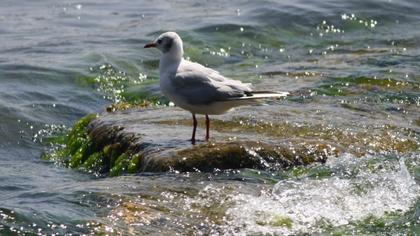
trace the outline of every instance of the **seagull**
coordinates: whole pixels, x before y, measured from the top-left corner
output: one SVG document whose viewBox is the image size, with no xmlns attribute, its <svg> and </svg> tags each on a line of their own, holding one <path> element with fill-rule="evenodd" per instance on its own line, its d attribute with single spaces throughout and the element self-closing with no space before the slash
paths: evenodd
<svg viewBox="0 0 420 236">
<path fill-rule="evenodd" d="M 177 106 L 191 112 L 193 121 L 193 128 L 192 137 L 190 141 L 194 145 L 196 141 L 195 137 L 197 126 L 196 114 L 205 115 L 206 121 L 206 133 L 205 140 L 208 141 L 210 137 L 209 135 L 210 123 L 209 115 L 218 115 L 223 114 L 237 106 L 254 104 L 256 99 L 283 97 L 287 96 L 289 92 L 279 92 L 257 91 L 252 90 L 251 84 L 227 78 L 222 75 L 217 71 L 199 64 L 187 60 L 183 58 L 183 41 L 177 33 L 173 32 L 167 32 L 162 34 L 152 42 L 144 46 L 144 48 L 157 48 L 162 52 L 159 65 L 160 83 L 161 92 Z"/>
</svg>

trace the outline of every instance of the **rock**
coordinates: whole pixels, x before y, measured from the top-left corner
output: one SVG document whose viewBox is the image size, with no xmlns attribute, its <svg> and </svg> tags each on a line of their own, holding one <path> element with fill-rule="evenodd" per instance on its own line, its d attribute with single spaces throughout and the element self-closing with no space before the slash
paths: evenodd
<svg viewBox="0 0 420 236">
<path fill-rule="evenodd" d="M 70 167 L 115 176 L 123 173 L 177 171 L 209 171 L 230 169 L 249 168 L 265 170 L 274 170 L 318 162 L 325 162 L 328 155 L 337 154 L 338 149 L 326 143 L 314 142 L 297 143 L 287 139 L 279 139 L 274 136 L 262 135 L 243 125 L 242 121 L 232 117 L 226 121 L 212 119 L 212 138 L 210 142 L 198 141 L 198 145 L 191 145 L 189 139 L 192 129 L 189 114 L 181 109 L 171 107 L 154 109 L 136 109 L 104 113 L 97 116 L 88 116 L 80 120 L 74 127 L 65 141 L 66 147 L 54 155 L 46 155 L 48 159 L 62 160 Z M 199 127 L 198 135 L 204 132 L 203 127 Z"/>
<path fill-rule="evenodd" d="M 327 158 L 345 152 L 358 156 L 363 156 L 369 153 L 401 153 L 419 149 L 418 141 L 411 135 L 412 131 L 408 129 L 402 130 L 396 126 L 375 124 L 354 125 L 353 119 L 360 119 L 349 109 L 339 110 L 349 119 L 334 119 L 333 115 L 324 115 L 320 119 L 318 113 L 301 113 L 300 109 L 313 109 L 310 104 L 298 104 L 304 108 L 295 109 L 274 103 L 269 106 L 256 106 L 242 107 L 223 116 L 211 116 L 211 142 L 198 141 L 196 146 L 192 145 L 189 140 L 192 130 L 191 114 L 176 107 L 145 108 L 149 105 L 141 103 L 136 105 L 126 103 L 113 105 L 108 112 L 87 116 L 78 121 L 67 135 L 48 138 L 57 148 L 45 153 L 45 159 L 54 160 L 70 167 L 90 172 L 114 176 L 126 173 L 174 171 L 209 171 L 229 169 L 249 168 L 270 171 L 318 162 L 325 162 Z M 200 117 L 197 137 L 204 137 L 204 119 Z M 332 111 L 322 111 L 327 114 Z M 301 122 L 307 119 L 311 122 Z"/>
</svg>

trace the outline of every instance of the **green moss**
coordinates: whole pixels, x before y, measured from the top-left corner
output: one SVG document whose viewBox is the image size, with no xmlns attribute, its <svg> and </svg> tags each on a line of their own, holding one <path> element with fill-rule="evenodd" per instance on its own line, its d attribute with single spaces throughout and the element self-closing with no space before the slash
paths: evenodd
<svg viewBox="0 0 420 236">
<path fill-rule="evenodd" d="M 258 220 L 255 222 L 259 225 L 264 226 L 281 227 L 292 228 L 293 224 L 293 220 L 290 218 L 285 216 L 275 215 L 270 219 L 268 220 Z M 266 216 L 265 213 L 264 215 Z"/>
<path fill-rule="evenodd" d="M 102 169 L 104 165 L 104 154 L 100 152 L 95 152 L 87 158 L 87 159 L 81 166 L 81 168 L 88 171 L 101 172 Z"/>
<path fill-rule="evenodd" d="M 77 167 L 82 161 L 86 152 L 89 148 L 89 138 L 87 132 L 87 126 L 92 120 L 96 118 L 96 114 L 90 114 L 80 119 L 73 127 L 69 132 L 60 136 L 56 136 L 48 142 L 59 147 L 56 149 L 43 154 L 43 159 L 57 161 L 61 160 L 68 162 L 67 164 Z"/>
<path fill-rule="evenodd" d="M 143 158 L 139 155 L 135 155 L 133 158 L 132 157 L 128 164 L 128 173 L 137 173 L 139 169 L 142 159 Z"/>
<path fill-rule="evenodd" d="M 128 169 L 129 157 L 127 153 L 123 153 L 116 159 L 115 163 L 110 170 L 109 173 L 110 176 L 118 176 L 127 171 Z"/>
<path fill-rule="evenodd" d="M 318 178 L 331 177 L 332 173 L 331 169 L 322 165 L 315 165 L 310 168 L 299 166 L 293 167 L 292 169 L 287 172 L 287 177 L 305 177 Z"/>
<path fill-rule="evenodd" d="M 375 216 L 371 216 L 363 220 L 362 224 L 375 228 L 384 228 L 386 225 L 386 223 L 384 219 L 383 218 L 373 217 Z"/>
<path fill-rule="evenodd" d="M 415 235 L 419 230 L 417 219 L 417 214 L 419 202 L 418 200 L 415 205 L 408 211 L 403 214 L 400 212 L 388 212 L 381 216 L 371 215 L 361 220 L 350 222 L 349 224 L 337 227 L 332 225 L 328 225 L 324 226 L 324 233 L 328 233 L 330 235 L 354 235 L 355 231 L 359 235 Z"/>
<path fill-rule="evenodd" d="M 322 82 L 315 90 L 318 94 L 330 96 L 345 96 L 364 93 L 371 91 L 378 93 L 384 94 L 384 92 L 394 92 L 387 97 L 385 98 L 390 98 L 389 96 L 396 96 L 401 96 L 400 92 L 405 90 L 403 98 L 407 97 L 411 97 L 409 91 L 417 91 L 420 87 L 420 83 L 405 81 L 401 81 L 394 79 L 389 78 L 385 79 L 381 78 L 361 77 L 334 77 L 336 78 L 331 78 Z M 394 95 L 396 91 L 398 94 Z"/>
<path fill-rule="evenodd" d="M 273 172 L 271 172 L 258 170 L 252 169 L 242 169 L 241 172 L 240 176 L 251 179 L 260 181 L 262 183 L 267 184 L 271 184 L 273 185 L 279 182 L 279 179 L 282 179 L 288 177 L 286 176 L 280 176 L 277 172 L 275 176 Z"/>
<path fill-rule="evenodd" d="M 93 76 L 84 75 L 80 75 L 76 77 L 75 82 L 78 85 L 82 87 L 90 87 L 94 85 L 95 83 L 95 77 Z"/>
<path fill-rule="evenodd" d="M 108 162 L 107 161 L 107 165 L 110 169 L 111 168 L 115 165 L 116 161 L 123 151 L 121 149 L 121 145 L 118 143 L 114 144 L 111 144 L 104 147 L 102 151 Z"/>
<path fill-rule="evenodd" d="M 139 85 L 131 85 L 123 91 L 120 95 L 124 98 L 123 102 L 129 103 L 135 105 L 140 104 L 138 103 L 160 104 L 165 104 L 169 103 L 169 100 L 165 97 L 163 95 L 157 94 L 152 90 L 151 91 L 150 87 L 155 85 L 156 84 L 158 80 L 151 79 L 147 79 Z"/>
<path fill-rule="evenodd" d="M 52 135 L 47 137 L 45 137 L 42 139 L 42 143 L 46 144 L 50 143 L 59 144 L 65 144 L 67 139 L 66 135 L 60 134 L 56 135 Z"/>
<path fill-rule="evenodd" d="M 87 127 L 90 122 L 94 119 L 95 119 L 97 115 L 95 114 L 91 114 L 84 117 L 77 122 L 76 123 L 68 135 L 66 139 L 64 139 L 66 145 L 65 149 L 68 155 L 72 155 L 76 153 L 77 152 L 83 153 L 84 151 L 85 150 L 80 150 L 80 148 L 87 148 L 87 145 L 83 145 L 90 141 L 87 132 Z"/>
<path fill-rule="evenodd" d="M 350 92 L 345 88 L 340 85 L 326 84 L 328 85 L 322 85 L 315 89 L 314 89 L 318 94 L 330 96 L 346 96 L 350 95 Z"/>
<path fill-rule="evenodd" d="M 268 223 L 272 226 L 279 227 L 284 227 L 291 228 L 293 224 L 293 220 L 288 217 L 286 217 L 277 215 L 272 218 L 272 220 Z"/>
<path fill-rule="evenodd" d="M 89 172 L 106 173 L 111 172 L 111 176 L 119 175 L 127 171 L 129 162 L 128 154 L 122 152 L 121 147 L 118 143 L 105 146 L 102 150 L 97 148 L 94 141 L 88 135 L 87 127 L 92 120 L 96 118 L 96 114 L 91 114 L 79 120 L 68 133 L 61 136 L 56 136 L 55 138 L 50 140 L 50 143 L 57 146 L 57 148 L 43 154 L 43 159 L 49 160 L 61 163 L 70 168 L 75 168 Z M 130 161 L 130 169 L 133 173 L 139 163 L 140 158 L 136 158 Z"/>
<path fill-rule="evenodd" d="M 73 153 L 71 153 L 69 154 L 73 156 L 72 157 L 69 164 L 70 167 L 75 168 L 79 167 L 82 163 L 83 164 L 90 155 L 90 151 L 92 143 L 92 142 L 87 139 L 84 144 L 83 142 L 80 147 Z"/>
</svg>

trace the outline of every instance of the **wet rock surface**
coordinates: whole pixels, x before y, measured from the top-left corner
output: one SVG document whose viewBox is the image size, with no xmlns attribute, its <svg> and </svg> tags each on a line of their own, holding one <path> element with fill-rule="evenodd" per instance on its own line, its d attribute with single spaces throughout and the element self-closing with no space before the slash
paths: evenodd
<svg viewBox="0 0 420 236">
<path fill-rule="evenodd" d="M 189 140 L 192 130 L 191 113 L 175 107 L 145 108 L 141 106 L 115 106 L 107 112 L 87 116 L 79 120 L 65 137 L 55 137 L 51 142 L 59 147 L 44 154 L 45 159 L 52 160 L 70 167 L 97 174 L 115 176 L 127 173 L 179 171 L 184 172 L 196 171 L 211 172 L 220 170 L 249 168 L 258 170 L 273 171 L 309 164 L 316 162 L 323 163 L 329 157 L 337 156 L 344 152 L 359 157 L 365 156 L 371 153 L 401 153 L 418 150 L 419 146 L 415 135 L 417 131 L 410 128 L 400 128 L 395 125 L 375 122 L 361 124 L 354 121 L 358 114 L 343 107 L 335 116 L 324 116 L 320 119 L 306 117 L 312 122 L 301 122 L 301 109 L 313 109 L 315 115 L 331 112 L 330 110 L 319 110 L 302 103 L 295 109 L 284 109 L 281 101 L 271 101 L 269 105 L 262 105 L 243 107 L 224 115 L 211 117 L 211 138 L 209 142 L 203 141 L 205 131 L 204 118 L 200 116 L 197 134 L 198 140 L 195 146 Z M 382 115 L 371 113 L 372 118 Z M 347 119 L 336 119 L 343 115 Z"/>
<path fill-rule="evenodd" d="M 108 172 L 112 175 L 118 175 L 124 172 L 159 172 L 172 170 L 183 171 L 209 171 L 229 169 L 247 168 L 267 170 L 271 170 L 309 164 L 313 162 L 325 162 L 327 156 L 338 152 L 338 148 L 322 142 L 317 142 L 302 144 L 286 139 L 281 139 L 268 135 L 257 135 L 248 131 L 243 132 L 240 121 L 232 122 L 232 115 L 222 116 L 228 121 L 213 120 L 212 138 L 209 142 L 199 141 L 197 145 L 192 145 L 188 139 L 191 134 L 192 127 L 188 124 L 189 113 L 173 107 L 156 109 L 132 109 L 102 114 L 91 121 L 87 127 L 87 131 L 89 135 L 91 150 L 102 153 L 102 167 L 89 166 L 103 173 Z M 255 106 L 247 108 L 242 108 L 239 114 L 254 113 Z M 198 136 L 204 132 L 203 127 L 199 127 Z M 88 156 L 85 162 L 79 163 L 82 164 L 89 160 Z M 92 156 L 92 152 L 87 155 Z"/>
</svg>

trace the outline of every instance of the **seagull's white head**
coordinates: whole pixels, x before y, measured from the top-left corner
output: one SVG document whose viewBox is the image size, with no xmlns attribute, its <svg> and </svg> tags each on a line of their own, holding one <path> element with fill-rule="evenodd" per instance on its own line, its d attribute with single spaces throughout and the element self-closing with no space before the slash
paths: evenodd
<svg viewBox="0 0 420 236">
<path fill-rule="evenodd" d="M 164 55 L 165 56 L 170 57 L 176 59 L 181 59 L 183 55 L 183 43 L 181 39 L 177 33 L 173 32 L 167 32 L 162 34 L 151 43 L 145 45 L 144 48 L 150 48 L 154 47 L 160 50 Z"/>
</svg>

